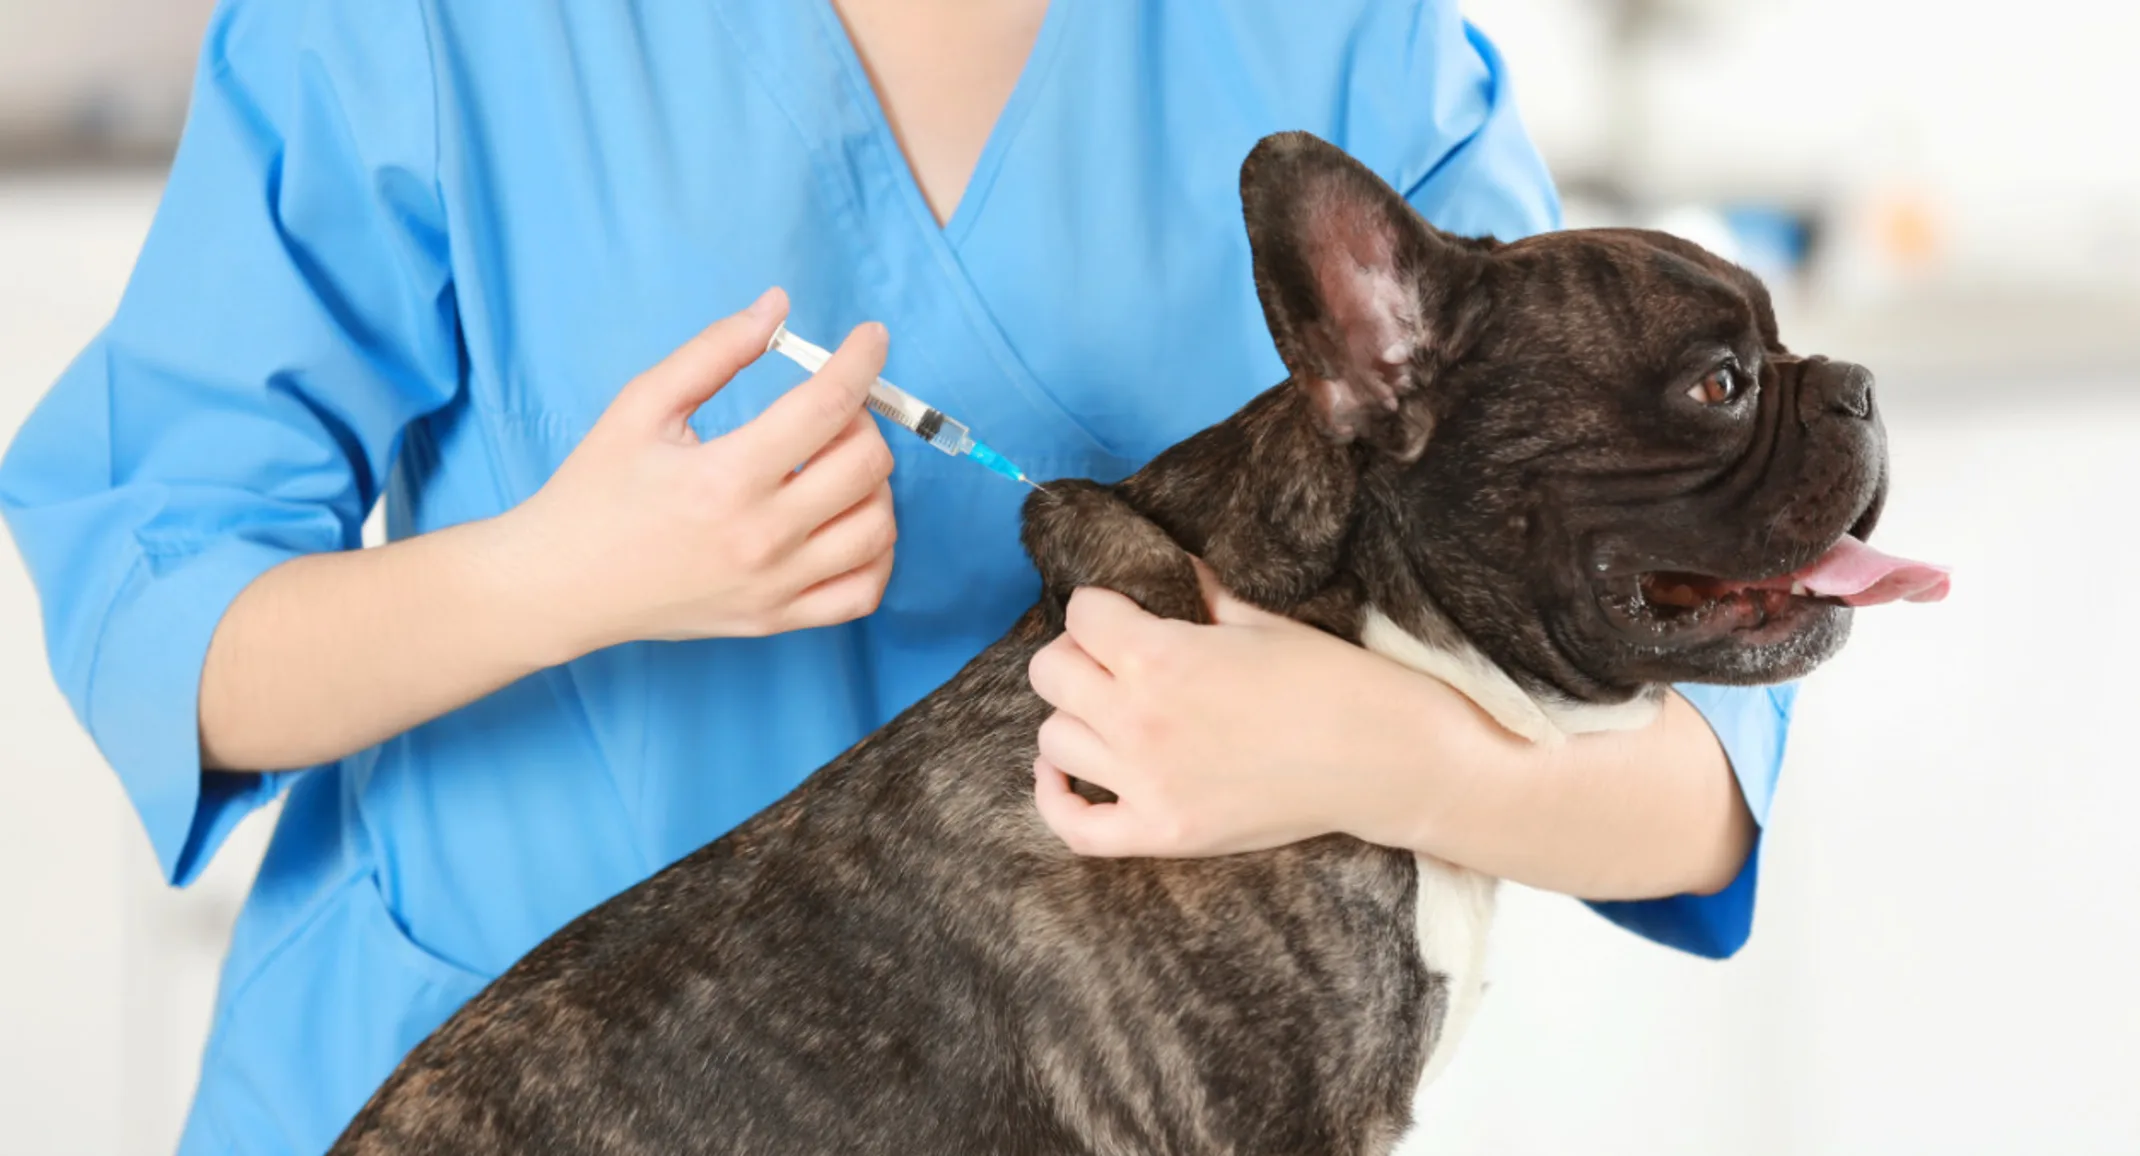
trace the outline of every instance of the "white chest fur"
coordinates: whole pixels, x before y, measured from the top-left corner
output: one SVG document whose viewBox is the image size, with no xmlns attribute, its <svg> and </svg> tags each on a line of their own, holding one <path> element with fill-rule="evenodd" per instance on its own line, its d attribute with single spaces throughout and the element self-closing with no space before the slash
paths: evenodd
<svg viewBox="0 0 2140 1156">
<path fill-rule="evenodd" d="M 1639 728 L 1655 717 L 1659 701 L 1648 698 L 1613 707 L 1540 703 L 1470 644 L 1434 646 L 1409 633 L 1380 612 L 1370 608 L 1360 641 L 1366 648 L 1413 669 L 1440 679 L 1472 700 L 1506 730 L 1535 743 L 1553 744 L 1579 733 Z M 1424 966 L 1446 977 L 1448 1002 L 1429 1054 L 1420 1087 L 1428 1085 L 1447 1067 L 1483 993 L 1487 941 L 1496 901 L 1497 879 L 1421 854 L 1417 866 L 1416 935 Z"/>
</svg>

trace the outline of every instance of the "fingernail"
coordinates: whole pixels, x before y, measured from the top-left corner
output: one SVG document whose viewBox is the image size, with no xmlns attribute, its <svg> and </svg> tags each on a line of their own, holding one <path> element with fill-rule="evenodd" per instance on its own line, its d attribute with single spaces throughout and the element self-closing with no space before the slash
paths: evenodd
<svg viewBox="0 0 2140 1156">
<path fill-rule="evenodd" d="M 771 314 L 775 309 L 776 301 L 779 291 L 778 286 L 768 289 L 745 310 L 745 314 L 756 319 L 761 319 Z"/>
</svg>

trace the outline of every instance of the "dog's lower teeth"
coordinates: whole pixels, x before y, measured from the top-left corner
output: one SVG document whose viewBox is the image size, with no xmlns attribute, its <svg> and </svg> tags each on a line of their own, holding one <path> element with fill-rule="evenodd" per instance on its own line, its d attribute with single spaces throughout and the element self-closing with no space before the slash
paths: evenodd
<svg viewBox="0 0 2140 1156">
<path fill-rule="evenodd" d="M 1794 596 L 1807 596 L 1810 592 L 1803 583 L 1794 581 L 1790 588 L 1790 594 Z"/>
</svg>

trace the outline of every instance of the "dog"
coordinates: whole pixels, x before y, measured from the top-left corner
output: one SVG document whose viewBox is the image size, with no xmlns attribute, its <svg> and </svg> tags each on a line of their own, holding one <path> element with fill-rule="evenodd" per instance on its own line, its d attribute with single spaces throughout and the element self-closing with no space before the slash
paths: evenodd
<svg viewBox="0 0 2140 1156">
<path fill-rule="evenodd" d="M 1866 369 L 1786 351 L 1758 280 L 1682 239 L 1637 230 L 1574 231 L 1506 243 L 1441 234 L 1366 167 L 1311 135 L 1279 134 L 1257 144 L 1240 173 L 1257 290 L 1289 378 L 1117 485 L 1057 481 L 1027 499 L 1022 540 L 1044 582 L 1040 603 L 953 679 L 742 826 L 572 922 L 521 960 L 406 1057 L 333 1148 L 334 1155 L 800 1153 L 1032 1156 L 1185 1153 L 1386 1154 L 1408 1129 L 1415 1091 L 1448 1061 L 1476 1001 L 1494 881 L 1426 857 L 1334 835 L 1260 853 L 1190 861 L 1080 859 L 1044 828 L 1031 799 L 1037 730 L 1048 712 L 1024 676 L 1079 585 L 1112 587 L 1158 615 L 1208 622 L 1193 557 L 1239 595 L 1450 682 L 1511 731 L 1537 742 L 1647 723 L 1669 682 L 1761 683 L 1803 676 L 1843 645 L 1855 604 L 1938 595 L 1943 577 L 1865 546 L 1888 486 L 1885 438 Z"/>
</svg>

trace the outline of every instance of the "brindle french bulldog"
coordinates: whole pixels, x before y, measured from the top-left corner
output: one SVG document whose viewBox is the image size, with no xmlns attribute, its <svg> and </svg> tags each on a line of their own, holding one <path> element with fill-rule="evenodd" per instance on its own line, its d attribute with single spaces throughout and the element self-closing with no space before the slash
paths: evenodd
<svg viewBox="0 0 2140 1156">
<path fill-rule="evenodd" d="M 1865 369 L 1784 349 L 1763 287 L 1746 272 L 1670 235 L 1620 230 L 1556 233 L 1507 244 L 1440 234 L 1369 170 L 1312 136 L 1266 138 L 1243 165 L 1242 190 L 1257 287 L 1290 379 L 1115 486 L 1060 481 L 1027 501 L 1024 542 L 1045 581 L 1042 602 L 955 678 L 746 824 L 570 924 L 519 962 L 408 1056 L 332 1149 L 337 1155 L 770 1153 L 1025 1156 L 1191 1153 L 1384 1154 L 1407 1128 L 1415 1090 L 1446 1060 L 1475 997 L 1493 882 L 1411 853 L 1334 836 L 1262 853 L 1198 861 L 1101 861 L 1075 857 L 1039 822 L 1031 796 L 1036 731 L 1048 710 L 1026 685 L 1027 660 L 1060 630 L 1065 599 L 1079 584 L 1113 587 L 1159 615 L 1205 620 L 1192 554 L 1243 597 L 1448 679 L 1514 731 L 1536 740 L 1647 721 L 1668 682 L 1760 683 L 1802 676 L 1842 646 L 1855 605 L 1943 593 L 1941 573 L 1866 548 L 1887 484 L 1884 436 Z"/>
</svg>

